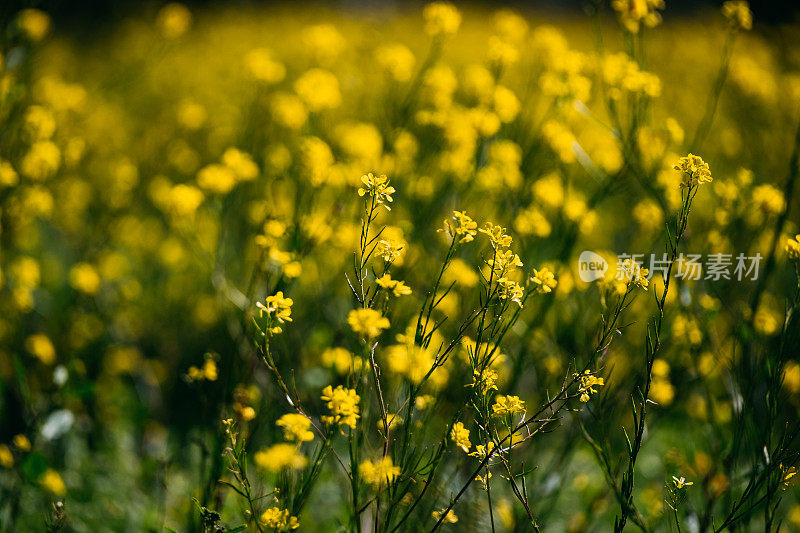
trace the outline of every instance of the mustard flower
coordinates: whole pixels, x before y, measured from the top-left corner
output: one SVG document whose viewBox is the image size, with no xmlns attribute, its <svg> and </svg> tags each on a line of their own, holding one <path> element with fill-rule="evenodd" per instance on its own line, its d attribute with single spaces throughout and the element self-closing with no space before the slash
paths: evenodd
<svg viewBox="0 0 800 533">
<path fill-rule="evenodd" d="M 485 395 L 494 390 L 498 390 L 496 383 L 498 379 L 498 375 L 496 371 L 491 369 L 486 369 L 481 372 L 477 370 L 474 371 L 472 387 L 477 387 L 480 394 Z"/>
<path fill-rule="evenodd" d="M 728 21 L 731 26 L 737 29 L 748 30 L 752 29 L 752 21 L 753 14 L 749 6 L 749 2 L 742 0 L 729 0 L 724 2 L 721 10 L 722 14 Z"/>
<path fill-rule="evenodd" d="M 374 198 L 377 204 L 382 205 L 388 210 L 391 210 L 390 206 L 386 204 L 393 202 L 393 198 L 391 195 L 395 192 L 395 188 L 389 185 L 390 181 L 388 177 L 382 174 L 376 177 L 372 172 L 362 176 L 361 179 L 363 186 L 358 188 L 358 195 L 363 197 L 367 194 Z"/>
<path fill-rule="evenodd" d="M 470 430 L 466 429 L 462 422 L 458 422 L 453 425 L 450 433 L 450 437 L 452 441 L 466 453 L 468 453 L 471 446 L 471 443 L 469 439 L 470 434 Z"/>
<path fill-rule="evenodd" d="M 313 432 L 309 430 L 311 422 L 304 416 L 297 413 L 289 413 L 282 416 L 276 421 L 276 425 L 284 429 L 284 439 L 300 443 L 313 440 L 314 436 Z"/>
<path fill-rule="evenodd" d="M 290 298 L 285 298 L 282 291 L 278 291 L 275 295 L 266 298 L 265 303 L 257 302 L 256 305 L 259 310 L 259 314 L 262 318 L 266 314 L 270 319 L 282 324 L 286 322 L 292 322 L 291 313 L 291 307 L 294 301 Z M 269 329 L 269 333 L 276 334 L 283 332 L 281 326 L 274 326 Z"/>
<path fill-rule="evenodd" d="M 517 267 L 524 266 L 518 255 L 509 250 L 502 251 L 496 250 L 493 259 L 488 260 L 488 265 L 494 270 L 496 277 L 504 277 L 509 273 L 515 271 Z"/>
<path fill-rule="evenodd" d="M 800 234 L 797 234 L 794 239 L 788 238 L 785 246 L 785 250 L 788 257 L 792 260 L 796 261 L 800 261 Z"/>
<path fill-rule="evenodd" d="M 649 274 L 649 270 L 648 270 L 629 258 L 623 261 L 618 270 L 618 279 L 628 285 L 634 285 L 648 291 L 649 283 L 647 277 Z"/>
<path fill-rule="evenodd" d="M 391 457 L 387 456 L 373 462 L 367 459 L 361 463 L 359 467 L 359 473 L 365 482 L 374 486 L 378 486 L 384 482 L 391 483 L 400 473 L 400 467 L 394 466 Z"/>
<path fill-rule="evenodd" d="M 451 508 L 444 517 L 443 522 L 446 523 L 458 523 L 458 517 Z M 437 510 L 432 512 L 432 517 L 437 521 L 441 518 L 444 513 L 445 509 Z"/>
<path fill-rule="evenodd" d="M 605 384 L 603 378 L 599 378 L 594 375 L 588 370 L 587 370 L 581 375 L 576 374 L 573 376 L 579 378 L 579 385 L 580 401 L 585 403 L 589 401 L 590 397 L 590 394 L 595 394 L 597 391 L 593 388 L 596 386 L 604 386 Z"/>
<path fill-rule="evenodd" d="M 379 311 L 372 309 L 357 309 L 351 311 L 348 316 L 348 323 L 355 333 L 362 335 L 365 339 L 371 339 L 377 337 L 386 329 L 390 327 L 390 323 L 388 319 L 383 316 Z"/>
<path fill-rule="evenodd" d="M 693 482 L 685 480 L 684 476 L 679 478 L 672 476 L 673 481 L 677 489 L 681 489 L 685 487 L 685 486 L 689 486 L 693 485 Z"/>
<path fill-rule="evenodd" d="M 494 225 L 490 222 L 487 222 L 484 227 L 478 230 L 480 232 L 485 234 L 490 237 L 493 247 L 498 248 L 506 248 L 510 246 L 513 238 L 505 233 L 506 229 L 498 225 Z"/>
<path fill-rule="evenodd" d="M 381 239 L 376 246 L 375 251 L 376 256 L 381 257 L 388 263 L 391 263 L 401 257 L 401 253 L 404 248 L 401 244 L 396 241 L 387 239 Z"/>
<path fill-rule="evenodd" d="M 331 415 L 321 417 L 322 421 L 328 424 L 337 424 L 347 426 L 354 430 L 359 416 L 359 406 L 360 396 L 352 389 L 347 389 L 341 386 L 337 386 L 334 390 L 332 386 L 328 386 L 323 389 L 321 399 L 326 402 L 327 407 Z"/>
<path fill-rule="evenodd" d="M 412 293 L 411 288 L 406 285 L 403 281 L 392 279 L 388 273 L 375 280 L 377 284 L 388 291 L 392 292 L 394 296 L 398 297 L 404 295 L 408 295 Z"/>
<path fill-rule="evenodd" d="M 451 238 L 458 239 L 458 244 L 471 242 L 477 234 L 477 223 L 467 215 L 465 211 L 453 211 L 453 222 L 446 219 L 444 222 L 444 230 Z"/>
<path fill-rule="evenodd" d="M 295 81 L 294 86 L 295 91 L 299 97 L 305 104 L 310 111 L 315 112 L 338 107 L 341 103 L 342 99 L 338 80 L 334 74 L 330 71 L 318 68 L 312 68 L 304 73 Z"/>
<path fill-rule="evenodd" d="M 541 270 L 533 269 L 533 276 L 529 279 L 535 286 L 535 292 L 538 294 L 550 293 L 557 285 L 557 281 L 553 272 L 550 271 L 547 267 L 543 267 Z"/>
<path fill-rule="evenodd" d="M 299 526 L 299 522 L 296 516 L 291 516 L 288 510 L 279 508 L 273 506 L 265 511 L 261 516 L 261 521 L 267 528 L 276 529 L 280 529 L 287 528 L 291 530 L 297 529 Z"/>
<path fill-rule="evenodd" d="M 290 469 L 298 470 L 304 468 L 307 463 L 307 458 L 300 453 L 296 445 L 288 443 L 279 443 L 255 453 L 253 459 L 255 464 L 259 467 L 270 472 L 279 472 L 283 470 Z"/>
<path fill-rule="evenodd" d="M 687 156 L 681 157 L 679 161 L 673 168 L 683 173 L 681 187 L 692 187 L 696 185 L 713 181 L 708 164 L 704 162 L 702 158 L 690 153 Z"/>
<path fill-rule="evenodd" d="M 629 31 L 637 34 L 642 24 L 647 27 L 654 27 L 661 22 L 661 14 L 656 10 L 663 10 L 665 6 L 664 0 L 612 0 L 611 4 L 613 9 L 617 11 L 621 24 Z"/>
<path fill-rule="evenodd" d="M 498 279 L 499 292 L 498 296 L 502 299 L 511 301 L 518 304 L 520 308 L 523 307 L 522 300 L 524 293 L 524 288 L 517 283 L 504 277 Z"/>
<path fill-rule="evenodd" d="M 525 403 L 517 396 L 506 395 L 508 396 L 499 396 L 495 398 L 495 402 L 492 406 L 493 416 L 502 416 L 520 414 L 525 412 Z"/>
<path fill-rule="evenodd" d="M 440 1 L 429 3 L 423 10 L 423 17 L 425 21 L 425 32 L 434 37 L 441 35 L 454 35 L 458 30 L 461 23 L 461 15 L 456 7 L 449 3 Z"/>
</svg>

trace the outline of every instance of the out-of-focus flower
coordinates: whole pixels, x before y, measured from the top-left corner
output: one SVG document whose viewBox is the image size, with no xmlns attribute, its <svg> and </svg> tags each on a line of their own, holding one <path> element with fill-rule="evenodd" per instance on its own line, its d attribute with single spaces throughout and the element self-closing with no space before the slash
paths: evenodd
<svg viewBox="0 0 800 533">
<path fill-rule="evenodd" d="M 423 11 L 423 17 L 425 21 L 425 32 L 434 37 L 442 35 L 446 36 L 455 34 L 459 29 L 461 22 L 461 15 L 457 8 L 448 2 L 437 1 L 426 5 Z"/>
</svg>

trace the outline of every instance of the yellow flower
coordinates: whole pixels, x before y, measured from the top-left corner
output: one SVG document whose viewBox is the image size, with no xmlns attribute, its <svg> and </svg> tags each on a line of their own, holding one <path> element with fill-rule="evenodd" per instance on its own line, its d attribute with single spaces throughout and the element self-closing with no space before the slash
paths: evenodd
<svg viewBox="0 0 800 533">
<path fill-rule="evenodd" d="M 377 257 L 382 257 L 384 261 L 391 263 L 400 258 L 404 246 L 400 243 L 396 241 L 387 239 L 381 239 L 378 243 L 375 249 L 375 253 Z"/>
<path fill-rule="evenodd" d="M 677 489 L 681 489 L 685 487 L 686 486 L 690 486 L 694 483 L 690 481 L 686 481 L 684 477 L 676 478 L 678 477 L 672 476 L 673 480 L 674 483 Z"/>
<path fill-rule="evenodd" d="M 794 239 L 788 238 L 785 246 L 785 250 L 789 259 L 796 261 L 800 261 L 800 234 L 797 234 Z"/>
<path fill-rule="evenodd" d="M 579 383 L 580 401 L 585 403 L 589 401 L 590 397 L 590 394 L 595 394 L 597 391 L 593 388 L 596 386 L 604 386 L 604 379 L 596 377 L 587 369 L 582 375 L 575 374 L 574 376 L 579 379 Z"/>
<path fill-rule="evenodd" d="M 451 440 L 466 453 L 468 453 L 471 446 L 471 443 L 469 439 L 470 434 L 470 430 L 466 429 L 462 422 L 458 422 L 453 425 L 450 435 Z"/>
<path fill-rule="evenodd" d="M 26 350 L 31 354 L 38 358 L 41 362 L 47 365 L 52 365 L 56 360 L 56 351 L 54 346 L 48 337 L 43 334 L 35 334 L 30 336 L 26 339 L 25 344 Z"/>
<path fill-rule="evenodd" d="M 203 366 L 200 368 L 192 366 L 188 369 L 186 378 L 190 381 L 202 381 L 200 380 L 215 381 L 218 379 L 218 370 L 215 358 L 215 355 L 209 353 L 205 355 L 205 360 Z"/>
<path fill-rule="evenodd" d="M 221 158 L 222 163 L 227 167 L 232 170 L 234 174 L 239 181 L 250 181 L 256 178 L 259 173 L 258 167 L 250 155 L 233 147 L 229 147 L 223 154 Z"/>
<path fill-rule="evenodd" d="M 494 270 L 496 277 L 501 278 L 514 271 L 519 267 L 524 266 L 518 255 L 509 250 L 501 251 L 496 249 L 494 258 L 487 261 L 488 265 Z"/>
<path fill-rule="evenodd" d="M 12 453 L 9 447 L 4 444 L 0 444 L 0 467 L 8 469 L 12 468 L 14 464 L 14 458 Z"/>
<path fill-rule="evenodd" d="M 399 82 L 405 82 L 411 79 L 415 62 L 415 57 L 409 48 L 402 44 L 397 43 L 380 46 L 376 51 L 375 56 L 376 60 L 387 73 L 395 80 Z"/>
<path fill-rule="evenodd" d="M 275 295 L 267 297 L 264 304 L 260 302 L 255 303 L 262 318 L 265 314 L 272 320 L 276 320 L 279 323 L 292 322 L 291 313 L 291 307 L 294 301 L 290 298 L 284 298 L 282 291 L 278 291 Z M 270 328 L 269 333 L 276 334 L 283 332 L 281 326 L 274 326 Z"/>
<path fill-rule="evenodd" d="M 181 216 L 189 216 L 193 215 L 204 200 L 204 195 L 202 191 L 194 186 L 183 184 L 179 184 L 170 189 L 167 203 L 171 211 L 175 214 Z"/>
<path fill-rule="evenodd" d="M 34 42 L 42 40 L 49 32 L 51 24 L 51 19 L 49 15 L 41 10 L 29 8 L 30 9 L 24 9 L 19 13 L 18 24 L 20 28 L 28 39 Z"/>
<path fill-rule="evenodd" d="M 557 281 L 553 272 L 550 271 L 547 267 L 543 267 L 541 270 L 533 269 L 533 275 L 530 279 L 532 283 L 536 286 L 535 292 L 539 294 L 550 293 L 557 285 Z"/>
<path fill-rule="evenodd" d="M 285 469 L 292 469 L 296 470 L 304 468 L 307 463 L 307 458 L 300 454 L 296 445 L 288 443 L 279 443 L 267 448 L 263 449 L 255 453 L 253 460 L 257 466 L 271 472 L 278 472 Z"/>
<path fill-rule="evenodd" d="M 397 297 L 404 295 L 408 295 L 412 293 L 411 288 L 405 285 L 403 281 L 392 279 L 389 274 L 385 274 L 380 278 L 376 279 L 376 283 L 380 286 L 392 292 Z"/>
<path fill-rule="evenodd" d="M 640 25 L 643 24 L 647 27 L 653 27 L 657 25 L 661 22 L 661 15 L 655 10 L 663 10 L 665 6 L 664 0 L 612 0 L 611 4 L 613 9 L 618 12 L 621 24 L 629 31 L 636 34 L 640 29 Z"/>
<path fill-rule="evenodd" d="M 491 222 L 487 222 L 484 227 L 478 231 L 487 235 L 490 237 L 493 247 L 498 248 L 506 248 L 510 246 L 513 238 L 509 235 L 505 234 L 506 228 L 497 225 L 493 225 Z"/>
<path fill-rule="evenodd" d="M 524 294 L 524 288 L 517 283 L 504 277 L 498 279 L 499 294 L 498 294 L 499 298 L 506 300 L 506 299 L 518 304 L 520 308 L 523 306 L 522 301 Z"/>
<path fill-rule="evenodd" d="M 323 423 L 332 424 L 337 424 L 347 426 L 354 430 L 359 416 L 359 405 L 360 397 L 355 390 L 338 386 L 334 390 L 331 385 L 323 388 L 321 399 L 327 403 L 326 405 L 332 416 L 322 416 Z"/>
<path fill-rule="evenodd" d="M 425 32 L 432 36 L 447 35 L 453 35 L 458 31 L 461 21 L 461 15 L 456 7 L 449 3 L 438 1 L 428 4 L 423 11 L 423 17 L 425 21 Z"/>
<path fill-rule="evenodd" d="M 453 211 L 453 224 L 448 220 L 444 220 L 444 231 L 452 238 L 457 238 L 459 244 L 471 242 L 477 234 L 477 223 L 467 215 L 465 211 Z"/>
<path fill-rule="evenodd" d="M 296 516 L 291 516 L 288 510 L 275 507 L 271 507 L 264 512 L 261 516 L 261 520 L 267 528 L 278 529 L 287 528 L 291 530 L 297 529 L 299 526 L 299 522 Z"/>
<path fill-rule="evenodd" d="M 191 13 L 185 5 L 178 3 L 170 3 L 161 8 L 157 16 L 157 24 L 163 35 L 168 38 L 176 38 L 181 36 L 189 29 L 192 19 Z"/>
<path fill-rule="evenodd" d="M 320 357 L 322 364 L 327 367 L 331 367 L 335 368 L 336 372 L 341 375 L 347 375 L 352 370 L 358 371 L 361 367 L 362 361 L 360 358 L 354 358 L 352 353 L 345 348 L 337 347 L 332 347 L 324 350 Z"/>
<path fill-rule="evenodd" d="M 101 280 L 95 268 L 91 265 L 87 263 L 79 263 L 71 268 L 69 275 L 70 285 L 75 289 L 86 294 L 93 295 L 97 293 L 101 284 Z"/>
<path fill-rule="evenodd" d="M 284 428 L 284 437 L 286 440 L 293 441 L 300 443 L 313 440 L 314 436 L 313 432 L 309 429 L 311 424 L 309 420 L 303 415 L 295 413 L 290 413 L 282 416 L 277 420 L 276 425 Z"/>
<path fill-rule="evenodd" d="M 313 68 L 302 75 L 295 81 L 294 88 L 296 93 L 309 109 L 314 112 L 338 107 L 341 103 L 341 96 L 338 80 L 334 74 L 329 71 L 318 68 Z"/>
<path fill-rule="evenodd" d="M 26 452 L 31 450 L 31 443 L 27 436 L 22 434 L 18 434 L 13 437 L 12 441 L 15 447 L 22 452 Z"/>
<path fill-rule="evenodd" d="M 60 475 L 55 470 L 48 468 L 44 473 L 39 480 L 39 483 L 48 491 L 57 496 L 63 496 L 66 492 L 66 487 Z"/>
<path fill-rule="evenodd" d="M 742 0 L 729 0 L 724 2 L 721 10 L 722 14 L 728 21 L 731 26 L 737 29 L 749 30 L 752 29 L 752 20 L 753 14 L 749 7 L 749 2 Z"/>
<path fill-rule="evenodd" d="M 521 400 L 518 396 L 513 396 L 510 395 L 506 396 L 498 396 L 495 398 L 495 402 L 492 406 L 493 416 L 502 416 L 520 414 L 525 412 L 525 402 Z"/>
<path fill-rule="evenodd" d="M 713 181 L 708 164 L 704 162 L 702 158 L 691 153 L 686 156 L 680 158 L 679 162 L 673 168 L 683 173 L 681 187 L 692 187 L 696 185 Z"/>
<path fill-rule="evenodd" d="M 380 175 L 376 177 L 373 173 L 362 175 L 361 179 L 363 186 L 358 188 L 358 195 L 362 197 L 368 194 L 375 199 L 376 203 L 384 206 L 388 210 L 392 209 L 387 204 L 392 202 L 394 197 L 390 196 L 395 192 L 395 188 L 389 185 L 390 179 L 385 175 Z"/>
<path fill-rule="evenodd" d="M 245 55 L 244 62 L 246 67 L 253 78 L 262 82 L 270 84 L 278 83 L 284 79 L 286 71 L 285 67 L 281 62 L 274 60 L 269 50 L 264 48 L 257 48 L 250 51 Z"/>
<path fill-rule="evenodd" d="M 444 517 L 443 522 L 446 523 L 458 523 L 458 517 L 451 508 Z M 444 509 L 440 510 L 436 510 L 432 512 L 432 517 L 438 521 L 441 517 L 444 512 Z"/>
<path fill-rule="evenodd" d="M 640 266 L 639 264 L 627 257 L 619 266 L 618 273 L 618 280 L 627 285 L 633 285 L 638 286 L 647 291 L 649 284 L 647 277 L 649 274 L 649 270 Z"/>
<path fill-rule="evenodd" d="M 359 473 L 366 483 L 377 486 L 384 482 L 391 483 L 400 472 L 400 467 L 394 466 L 391 457 L 387 456 L 374 462 L 367 460 L 363 461 L 359 467 Z"/>
<path fill-rule="evenodd" d="M 354 332 L 361 335 L 367 339 L 371 339 L 377 337 L 386 329 L 390 327 L 390 323 L 388 319 L 384 317 L 380 312 L 373 309 L 357 309 L 351 311 L 348 316 L 348 323 Z"/>
<path fill-rule="evenodd" d="M 197 175 L 197 184 L 203 189 L 213 193 L 222 194 L 226 194 L 231 191 L 236 184 L 236 174 L 232 169 L 226 166 L 218 164 L 211 164 L 202 168 Z"/>
</svg>

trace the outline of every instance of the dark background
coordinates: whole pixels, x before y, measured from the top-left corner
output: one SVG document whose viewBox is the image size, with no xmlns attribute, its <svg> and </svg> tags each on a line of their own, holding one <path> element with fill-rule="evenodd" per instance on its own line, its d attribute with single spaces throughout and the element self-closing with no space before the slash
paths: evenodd
<svg viewBox="0 0 800 533">
<path fill-rule="evenodd" d="M 93 32 L 102 30 L 109 25 L 132 14 L 154 12 L 169 1 L 134 0 L 0 0 L 0 16 L 5 22 L 23 7 L 34 7 L 44 10 L 52 16 L 59 31 L 72 30 Z M 793 22 L 800 22 L 800 0 L 757 0 L 750 2 L 756 24 L 765 25 L 776 25 Z M 336 9 L 353 10 L 382 10 L 423 5 L 428 2 L 405 0 L 333 0 L 325 2 L 310 2 L 296 1 L 287 3 L 299 7 L 305 7 L 323 4 Z M 513 0 L 502 2 L 488 2 L 525 9 L 526 7 L 563 13 L 580 12 L 587 0 Z M 665 18 L 689 16 L 694 12 L 720 8 L 723 0 L 666 0 Z M 219 0 L 187 0 L 183 2 L 192 9 L 224 4 Z M 248 6 L 281 3 L 285 2 L 235 0 L 227 4 Z M 455 0 L 454 4 L 466 4 Z"/>
</svg>

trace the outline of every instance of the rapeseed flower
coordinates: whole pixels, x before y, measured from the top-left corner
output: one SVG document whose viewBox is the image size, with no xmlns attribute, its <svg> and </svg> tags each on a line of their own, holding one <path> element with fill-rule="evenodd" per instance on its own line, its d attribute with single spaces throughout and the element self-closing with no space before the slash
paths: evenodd
<svg viewBox="0 0 800 533">
<path fill-rule="evenodd" d="M 328 424 L 336 424 L 350 427 L 351 429 L 355 429 L 357 421 L 359 417 L 359 406 L 360 396 L 352 389 L 347 389 L 341 386 L 337 386 L 334 390 L 332 386 L 328 386 L 323 389 L 321 399 L 326 402 L 330 415 L 321 417 L 322 421 Z"/>
</svg>

